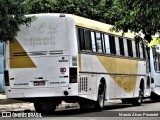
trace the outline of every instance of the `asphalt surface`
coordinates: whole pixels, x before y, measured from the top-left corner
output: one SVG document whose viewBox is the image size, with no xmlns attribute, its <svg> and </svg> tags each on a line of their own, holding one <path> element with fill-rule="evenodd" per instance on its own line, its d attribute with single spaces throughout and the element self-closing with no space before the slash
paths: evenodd
<svg viewBox="0 0 160 120">
<path fill-rule="evenodd" d="M 43 117 L 96 117 L 106 117 L 104 118 L 113 117 L 122 117 L 119 115 L 123 114 L 126 115 L 125 117 L 145 117 L 145 114 L 152 114 L 153 117 L 159 117 L 160 119 L 160 102 L 147 101 L 140 106 L 133 106 L 130 104 L 123 104 L 120 102 L 118 103 L 117 101 L 116 103 L 112 102 L 108 103 L 107 101 L 106 103 L 103 111 L 97 112 L 96 112 L 91 109 L 89 109 L 85 111 L 80 111 L 79 109 L 73 110 L 67 110 L 57 111 L 54 115 L 46 116 Z M 151 116 L 146 116 L 149 117 Z M 142 116 L 141 115 L 142 113 Z"/>
<path fill-rule="evenodd" d="M 29 113 L 30 115 L 31 116 L 23 117 L 15 117 L 17 116 L 9 117 L 4 117 L 0 119 L 6 120 L 18 119 L 26 120 L 30 119 L 37 120 L 54 120 L 52 119 L 61 120 L 70 120 L 74 119 L 81 120 L 119 120 L 135 120 L 139 119 L 144 120 L 155 120 L 160 119 L 160 102 L 146 101 L 140 106 L 133 106 L 130 104 L 123 104 L 119 101 L 109 101 L 105 103 L 105 105 L 104 110 L 100 112 L 96 112 L 91 109 L 88 109 L 84 111 L 80 111 L 80 110 L 78 107 L 74 109 L 72 107 L 72 109 L 68 107 L 65 108 L 60 110 L 60 109 L 53 114 L 51 115 L 44 115 L 38 114 L 36 117 L 36 111 L 35 113 L 34 109 L 29 111 L 18 111 L 14 112 L 17 114 L 20 113 L 21 115 L 25 113 L 28 115 Z M 0 115 L 1 117 L 2 115 L 2 114 Z M 13 112 L 14 110 L 11 112 Z M 32 113 L 32 117 L 31 115 Z"/>
</svg>

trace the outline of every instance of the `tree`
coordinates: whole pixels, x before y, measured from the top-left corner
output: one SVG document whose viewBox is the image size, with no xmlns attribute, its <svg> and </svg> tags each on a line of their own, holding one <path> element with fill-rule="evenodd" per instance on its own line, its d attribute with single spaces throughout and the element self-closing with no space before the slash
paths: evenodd
<svg viewBox="0 0 160 120">
<path fill-rule="evenodd" d="M 52 13 L 56 8 L 55 9 L 56 1 L 58 0 L 25 0 L 27 6 L 27 10 L 29 11 L 26 11 L 30 14 L 43 13 Z"/>
<path fill-rule="evenodd" d="M 149 42 L 150 42 L 152 38 L 151 35 L 156 33 L 159 32 L 160 28 L 160 14 L 159 16 L 160 10 L 160 1 L 158 0 L 106 0 L 26 0 L 29 6 L 29 13 L 68 13 L 77 15 L 99 21 L 114 25 L 113 30 L 120 31 L 122 30 L 124 33 L 129 31 L 129 30 L 135 33 L 140 33 L 141 33 L 145 36 L 142 38 L 141 34 L 137 34 L 136 39 L 145 39 Z"/>
<path fill-rule="evenodd" d="M 159 16 L 160 10 L 160 1 L 158 0 L 113 0 L 113 3 L 111 8 L 107 13 L 106 11 L 106 16 L 113 20 L 114 25 L 113 30 L 120 31 L 121 29 L 124 33 L 129 31 L 129 30 L 136 33 L 140 33 L 140 32 L 144 34 L 144 38 L 143 39 L 146 39 L 149 43 L 152 39 L 151 35 L 155 34 L 155 33 L 159 32 L 160 28 L 160 14 Z M 143 36 L 137 35 L 139 36 L 138 38 L 142 39 L 142 37 Z"/>
<path fill-rule="evenodd" d="M 89 18 L 95 20 L 103 22 L 114 25 L 113 30 L 120 31 L 122 30 L 124 33 L 129 31 L 129 30 L 133 32 L 138 33 L 143 33 L 144 37 L 144 38 L 138 34 L 138 36 L 136 36 L 136 39 L 142 39 L 146 39 L 149 43 L 152 39 L 151 35 L 156 33 L 159 32 L 160 28 L 160 14 L 159 16 L 160 10 L 160 1 L 158 0 L 106 0 L 26 0 L 29 6 L 29 13 L 59 13 L 68 13 L 77 15 Z"/>
<path fill-rule="evenodd" d="M 33 19 L 33 17 L 29 17 L 27 18 L 23 15 L 26 13 L 25 2 L 22 1 L 24 0 L 0 0 L 0 41 L 6 42 L 8 41 L 12 41 L 13 37 L 17 35 L 17 33 L 20 29 L 19 28 L 20 25 L 24 24 L 29 25 L 29 24 Z"/>
<path fill-rule="evenodd" d="M 26 0 L 27 5 L 28 5 L 29 10 L 28 12 L 33 14 L 34 13 L 64 13 L 73 14 L 88 18 L 99 21 L 103 22 L 112 23 L 112 20 L 105 16 L 106 11 L 111 8 L 112 2 L 112 0 Z"/>
</svg>

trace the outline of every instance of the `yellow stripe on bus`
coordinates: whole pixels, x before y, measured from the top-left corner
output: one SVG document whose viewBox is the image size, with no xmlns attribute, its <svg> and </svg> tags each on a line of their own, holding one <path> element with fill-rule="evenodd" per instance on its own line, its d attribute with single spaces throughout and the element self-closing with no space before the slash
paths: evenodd
<svg viewBox="0 0 160 120">
<path fill-rule="evenodd" d="M 130 60 L 119 58 L 115 58 L 103 56 L 97 56 L 97 58 L 98 58 L 100 62 L 108 73 L 125 74 L 123 75 L 111 75 L 111 78 L 124 90 L 129 93 L 130 92 L 131 92 L 135 89 L 137 78 L 136 76 L 124 75 L 127 74 L 132 74 L 136 75 L 138 72 L 138 61 L 134 60 Z"/>
<path fill-rule="evenodd" d="M 10 52 L 10 68 L 31 68 L 36 67 L 36 66 L 32 60 L 29 56 L 24 49 L 17 40 L 15 37 L 13 40 L 13 42 L 11 42 L 9 46 Z M 19 54 L 25 54 L 25 56 L 17 55 Z"/>
<path fill-rule="evenodd" d="M 82 62 L 81 58 L 81 54 L 79 52 L 78 56 L 78 60 L 79 64 L 78 63 L 79 69 L 80 72 L 82 70 L 82 66 L 81 62 Z"/>
</svg>

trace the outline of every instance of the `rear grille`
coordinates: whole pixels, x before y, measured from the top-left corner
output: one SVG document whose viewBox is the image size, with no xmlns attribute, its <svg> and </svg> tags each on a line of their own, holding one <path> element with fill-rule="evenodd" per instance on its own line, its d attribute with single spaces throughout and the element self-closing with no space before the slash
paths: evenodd
<svg viewBox="0 0 160 120">
<path fill-rule="evenodd" d="M 80 77 L 79 86 L 79 92 L 87 92 L 88 90 L 87 91 L 88 87 L 88 78 L 86 77 Z"/>
</svg>

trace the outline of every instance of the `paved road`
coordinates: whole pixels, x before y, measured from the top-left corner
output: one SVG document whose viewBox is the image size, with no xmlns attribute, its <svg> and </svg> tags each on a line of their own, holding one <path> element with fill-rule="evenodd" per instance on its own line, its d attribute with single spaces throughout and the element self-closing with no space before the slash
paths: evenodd
<svg viewBox="0 0 160 120">
<path fill-rule="evenodd" d="M 99 112 L 95 112 L 90 110 L 91 111 L 80 111 L 79 109 L 71 110 L 64 110 L 55 112 L 55 114 L 54 115 L 38 117 L 39 118 L 21 118 L 20 119 L 25 120 L 29 120 L 27 119 L 34 120 L 54 120 L 52 119 L 59 120 L 74 120 L 72 119 L 81 120 L 115 120 L 119 119 L 124 120 L 128 120 L 132 119 L 135 120 L 139 119 L 146 120 L 151 120 L 151 119 L 155 120 L 160 119 L 160 102 L 155 102 L 149 101 L 144 103 L 140 106 L 136 106 L 136 107 L 129 104 L 123 104 L 119 102 L 111 103 L 106 103 L 106 104 L 103 111 Z M 9 120 L 14 119 L 12 118 L 0 118 L 2 119 Z M 19 118 L 13 118 L 15 119 L 19 119 Z M 159 117 L 156 116 L 158 115 Z M 122 116 L 124 117 L 119 117 Z M 153 117 L 148 117 L 151 116 Z M 32 114 L 34 114 L 33 112 Z"/>
</svg>

